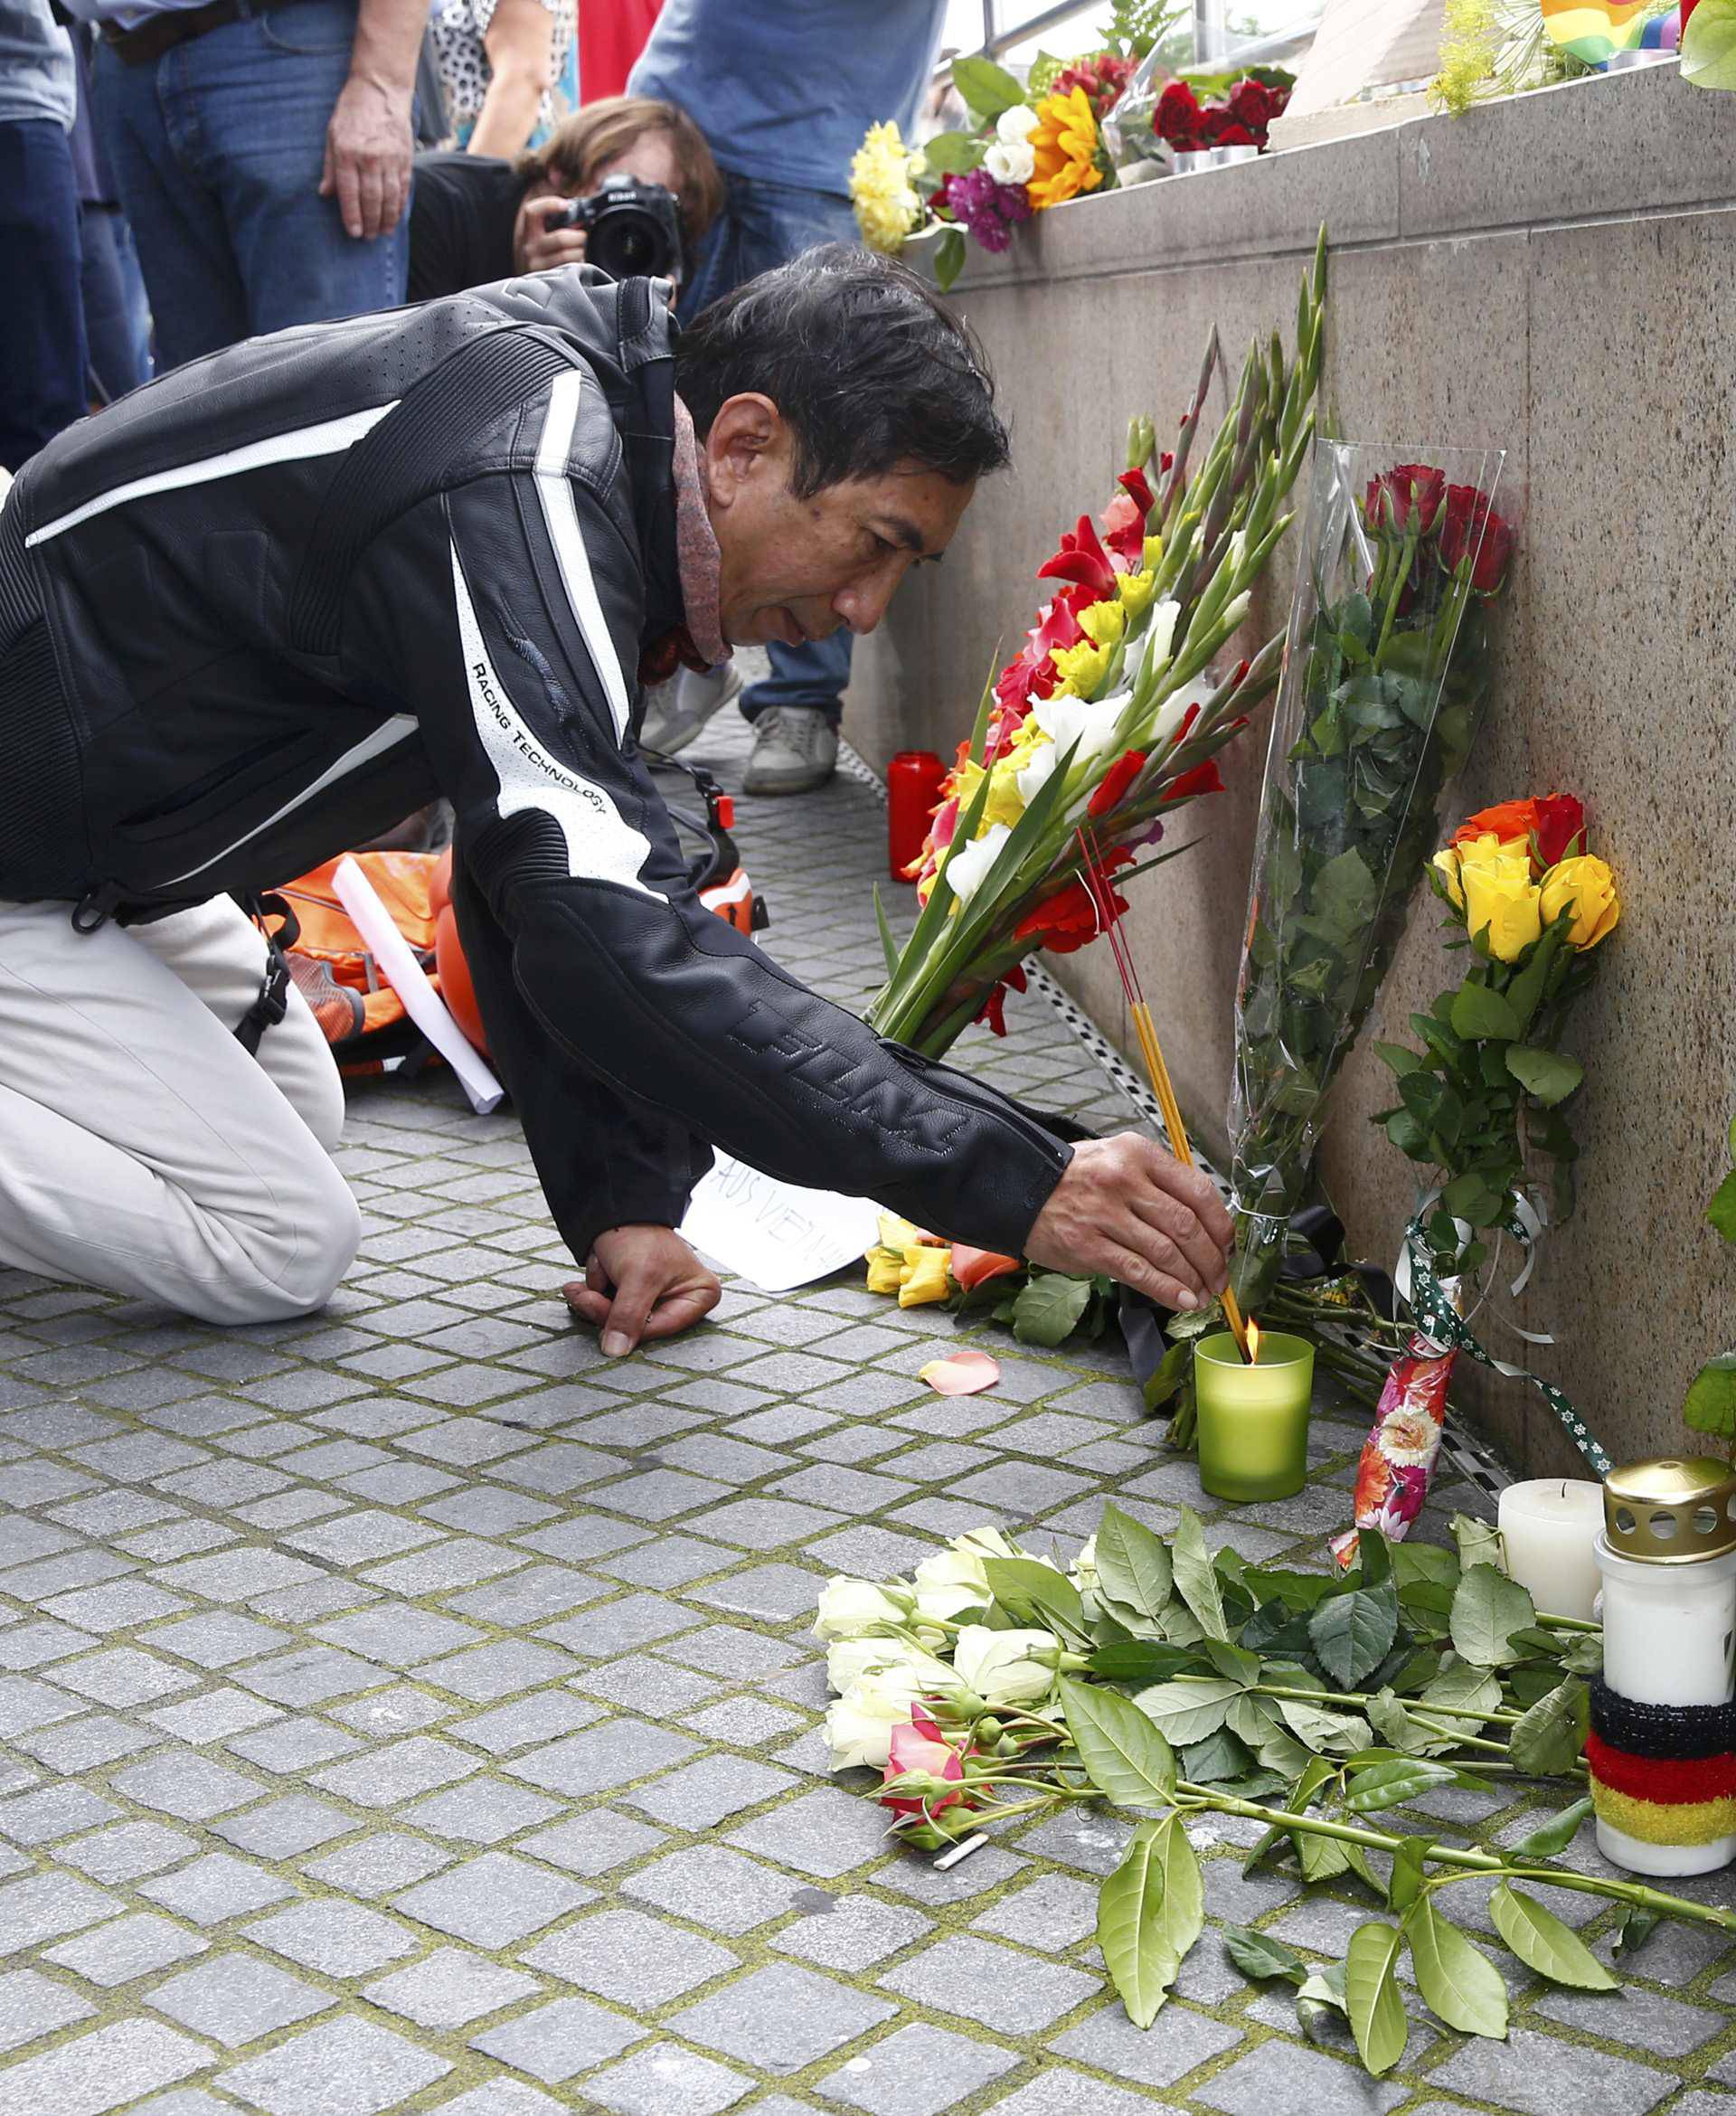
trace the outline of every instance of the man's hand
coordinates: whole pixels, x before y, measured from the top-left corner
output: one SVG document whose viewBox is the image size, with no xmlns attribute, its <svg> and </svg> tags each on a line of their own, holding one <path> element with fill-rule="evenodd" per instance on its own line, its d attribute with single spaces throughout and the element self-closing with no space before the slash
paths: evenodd
<svg viewBox="0 0 1736 2116">
<path fill-rule="evenodd" d="M 1157 1145 L 1136 1133 L 1076 1145 L 1071 1162 L 1032 1228 L 1025 1252 L 1033 1262 L 1080 1275 L 1100 1272 L 1171 1308 L 1195 1309 L 1223 1289 L 1233 1241 L 1233 1224 L 1211 1181 L 1196 1169 L 1185 1168 Z"/>
<path fill-rule="evenodd" d="M 346 235 L 356 240 L 389 236 L 402 214 L 409 194 L 412 156 L 411 96 L 409 89 L 352 71 L 340 95 L 327 128 L 320 196 L 336 196 Z"/>
<path fill-rule="evenodd" d="M 514 267 L 519 273 L 535 272 L 582 262 L 585 257 L 587 231 L 581 228 L 550 229 L 549 222 L 570 207 L 572 201 L 558 193 L 526 200 L 522 209 L 515 231 Z"/>
<path fill-rule="evenodd" d="M 586 1266 L 585 1280 L 570 1282 L 562 1290 L 573 1313 L 599 1329 L 602 1351 L 612 1358 L 630 1353 L 643 1340 L 671 1337 L 696 1323 L 716 1305 L 722 1290 L 719 1280 L 674 1230 L 661 1225 L 634 1224 L 613 1228 L 599 1235 Z"/>
</svg>

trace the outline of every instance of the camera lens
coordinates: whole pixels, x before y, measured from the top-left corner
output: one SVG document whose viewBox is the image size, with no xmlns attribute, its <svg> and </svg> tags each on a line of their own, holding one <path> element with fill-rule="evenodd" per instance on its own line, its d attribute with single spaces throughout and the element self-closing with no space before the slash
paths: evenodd
<svg viewBox="0 0 1736 2116">
<path fill-rule="evenodd" d="M 631 207 L 613 207 L 599 217 L 589 242 L 589 260 L 613 278 L 618 279 L 667 270 L 668 244 L 663 231 L 650 215 Z"/>
</svg>

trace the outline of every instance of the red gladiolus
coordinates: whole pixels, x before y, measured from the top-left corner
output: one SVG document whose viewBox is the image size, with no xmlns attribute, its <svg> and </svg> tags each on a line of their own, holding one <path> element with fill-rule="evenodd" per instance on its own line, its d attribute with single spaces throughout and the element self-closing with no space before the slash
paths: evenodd
<svg viewBox="0 0 1736 2116">
<path fill-rule="evenodd" d="M 938 1724 L 913 1705 L 910 1723 L 892 1727 L 890 1739 L 889 1759 L 882 1783 L 890 1783 L 906 1772 L 920 1771 L 963 1786 L 964 1766 L 960 1753 L 945 1742 Z M 882 1803 L 901 1817 L 919 1818 L 938 1813 L 965 1799 L 962 1790 L 927 1799 L 884 1796 Z"/>
<path fill-rule="evenodd" d="M 1129 750 L 1112 766 L 1092 795 L 1088 805 L 1088 814 L 1094 818 L 1101 817 L 1116 807 L 1147 760 L 1146 752 Z"/>
<path fill-rule="evenodd" d="M 1486 496 L 1473 486 L 1448 486 L 1440 534 L 1440 559 L 1449 572 L 1456 570 L 1467 553 L 1475 553 L 1471 578 L 1474 590 L 1491 596 L 1503 585 L 1514 541 L 1511 524 L 1495 511 Z"/>
<path fill-rule="evenodd" d="M 1092 588 L 1096 600 L 1114 596 L 1116 575 L 1090 516 L 1081 514 L 1074 532 L 1062 534 L 1059 552 L 1038 570 L 1038 579 L 1062 579 Z"/>
<path fill-rule="evenodd" d="M 1434 527 L 1447 492 L 1445 473 L 1424 464 L 1401 464 L 1382 477 L 1370 480 L 1366 489 L 1364 509 L 1370 526 L 1391 529 L 1398 533 L 1427 535 Z"/>
<path fill-rule="evenodd" d="M 1139 565 L 1143 553 L 1145 518 L 1134 498 L 1126 492 L 1117 492 L 1101 516 L 1103 539 L 1117 573 L 1134 572 Z"/>
<path fill-rule="evenodd" d="M 1100 909 L 1083 882 L 1076 880 L 1036 906 L 1015 928 L 1015 939 L 1038 938 L 1049 952 L 1069 953 L 1090 943 L 1102 928 Z M 1135 855 L 1129 847 L 1117 846 L 1107 854 L 1099 865 L 1106 879 L 1134 860 Z M 1124 913 L 1127 908 L 1125 899 L 1117 894 L 1112 897 L 1117 914 Z"/>
<path fill-rule="evenodd" d="M 1178 747 L 1187 737 L 1190 731 L 1199 715 L 1201 709 L 1199 703 L 1195 702 L 1189 704 L 1173 739 L 1172 747 Z"/>
<path fill-rule="evenodd" d="M 1198 796 L 1224 790 L 1217 761 L 1214 756 L 1182 775 L 1165 790 L 1165 800 L 1166 805 Z"/>
<path fill-rule="evenodd" d="M 1120 473 L 1118 482 L 1126 493 L 1133 499 L 1142 516 L 1148 515 L 1156 502 L 1143 468 L 1137 468 Z"/>
</svg>

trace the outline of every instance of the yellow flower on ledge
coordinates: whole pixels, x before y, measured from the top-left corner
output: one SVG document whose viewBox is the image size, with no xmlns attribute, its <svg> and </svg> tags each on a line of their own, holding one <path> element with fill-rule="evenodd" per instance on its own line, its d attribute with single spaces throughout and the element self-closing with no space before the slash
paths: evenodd
<svg viewBox="0 0 1736 2116">
<path fill-rule="evenodd" d="M 1044 98 L 1037 106 L 1038 123 L 1028 137 L 1035 157 L 1035 174 L 1027 185 L 1033 207 L 1042 211 L 1099 186 L 1103 176 L 1097 164 L 1099 129 L 1084 89 L 1076 87 L 1065 95 L 1054 94 Z"/>
<path fill-rule="evenodd" d="M 924 158 L 907 150 L 896 121 L 872 125 L 851 163 L 851 195 L 863 241 L 869 249 L 895 256 L 922 215 L 922 203 L 910 180 L 925 165 Z"/>
</svg>

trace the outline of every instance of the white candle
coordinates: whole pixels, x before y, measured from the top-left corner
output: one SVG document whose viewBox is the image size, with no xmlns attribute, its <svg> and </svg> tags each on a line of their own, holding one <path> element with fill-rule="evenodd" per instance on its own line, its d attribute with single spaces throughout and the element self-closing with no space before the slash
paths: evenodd
<svg viewBox="0 0 1736 2116">
<path fill-rule="evenodd" d="M 1603 1523 L 1603 1488 L 1597 1482 L 1552 1478 L 1522 1482 L 1504 1488 L 1499 1495 L 1498 1519 L 1509 1575 L 1527 1589 L 1538 1611 L 1590 1620 L 1600 1582 L 1594 1548 Z"/>
</svg>

